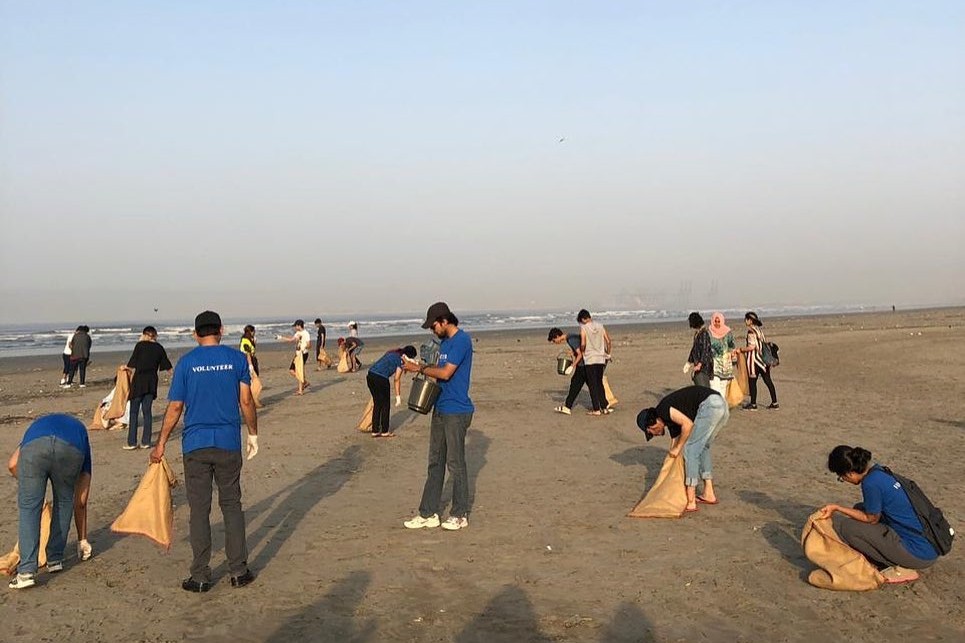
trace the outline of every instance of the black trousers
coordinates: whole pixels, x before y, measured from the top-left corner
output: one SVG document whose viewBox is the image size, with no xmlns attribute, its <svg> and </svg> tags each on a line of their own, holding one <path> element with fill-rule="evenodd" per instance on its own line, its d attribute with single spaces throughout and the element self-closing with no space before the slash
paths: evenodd
<svg viewBox="0 0 965 643">
<path fill-rule="evenodd" d="M 583 386 L 587 383 L 586 368 L 582 361 L 575 368 L 571 378 L 569 390 L 564 404 L 566 408 L 571 409 Z"/>
<path fill-rule="evenodd" d="M 372 396 L 373 401 L 372 430 L 372 434 L 389 433 L 390 384 L 389 379 L 370 372 L 366 375 L 366 382 Z"/>
<path fill-rule="evenodd" d="M 589 364 L 585 366 L 587 383 L 590 393 L 593 411 L 599 411 L 608 408 L 608 403 L 606 399 L 603 383 L 603 378 L 606 364 Z"/>
</svg>

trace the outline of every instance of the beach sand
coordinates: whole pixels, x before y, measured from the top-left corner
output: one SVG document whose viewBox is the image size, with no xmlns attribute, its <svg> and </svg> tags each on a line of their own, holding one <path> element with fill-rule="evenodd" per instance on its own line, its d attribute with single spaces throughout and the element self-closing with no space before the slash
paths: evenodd
<svg viewBox="0 0 965 643">
<path fill-rule="evenodd" d="M 294 397 L 288 350 L 260 350 L 266 405 L 259 413 L 261 453 L 244 467 L 243 484 L 251 567 L 259 579 L 242 590 L 231 589 L 224 562 L 220 512 L 213 507 L 215 588 L 200 596 L 178 588 L 189 567 L 188 511 L 182 486 L 175 489 L 176 541 L 167 553 L 140 537 L 112 535 L 108 526 L 123 509 L 147 464 L 147 451 L 123 452 L 124 432 L 91 432 L 94 466 L 90 511 L 91 561 L 77 562 L 72 532 L 65 571 L 24 592 L 0 589 L 3 640 L 260 641 L 829 641 L 962 640 L 965 628 L 962 542 L 914 584 L 865 593 L 835 593 L 809 587 L 798 537 L 808 513 L 827 502 L 854 503 L 861 490 L 838 482 L 826 469 L 826 454 L 837 444 L 861 445 L 897 471 L 915 479 L 956 525 L 965 520 L 965 374 L 965 310 L 942 310 L 765 320 L 768 337 L 781 346 L 782 365 L 774 373 L 782 410 L 735 411 L 715 444 L 714 474 L 721 503 L 679 520 L 637 520 L 624 517 L 658 472 L 670 440 L 646 442 L 634 423 L 637 411 L 690 381 L 680 372 L 691 343 L 686 323 L 611 327 L 614 359 L 607 372 L 620 403 L 609 417 L 563 416 L 550 411 L 564 396 L 569 379 L 555 374 L 557 347 L 546 342 L 546 331 L 477 334 L 472 396 L 477 407 L 467 446 L 473 506 L 467 531 L 405 530 L 401 523 L 416 512 L 425 476 L 428 418 L 393 407 L 394 440 L 375 440 L 353 428 L 368 398 L 363 374 L 308 371 L 313 386 L 304 397 Z M 98 353 L 95 349 L 87 390 L 59 390 L 60 356 L 0 359 L 0 454 L 12 453 L 32 417 L 66 411 L 87 423 L 97 402 L 109 391 L 114 370 L 128 355 Z M 5 476 L 0 484 L 0 549 L 7 551 L 16 541 L 16 481 Z M 367 366 L 391 344 L 371 339 L 362 357 Z M 183 476 L 179 442 L 171 440 L 167 455 L 177 475 Z M 158 432 L 168 376 L 154 412 Z M 770 401 L 762 383 L 759 401 Z M 589 404 L 584 390 L 576 406 Z M 730 324 L 742 336 L 740 319 Z"/>
</svg>

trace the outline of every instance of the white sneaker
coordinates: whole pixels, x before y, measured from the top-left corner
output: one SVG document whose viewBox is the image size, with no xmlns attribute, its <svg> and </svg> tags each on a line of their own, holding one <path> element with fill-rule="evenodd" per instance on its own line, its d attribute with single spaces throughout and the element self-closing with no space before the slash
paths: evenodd
<svg viewBox="0 0 965 643">
<path fill-rule="evenodd" d="M 77 547 L 78 558 L 83 561 L 89 560 L 92 555 L 92 547 L 86 539 L 78 542 Z"/>
<path fill-rule="evenodd" d="M 451 516 L 441 524 L 442 528 L 448 530 L 460 530 L 468 527 L 468 519 L 465 517 L 459 517 Z"/>
<path fill-rule="evenodd" d="M 63 562 L 61 561 L 52 562 L 48 561 L 46 567 L 48 573 L 54 573 L 59 572 L 63 570 Z"/>
<path fill-rule="evenodd" d="M 138 449 L 138 445 L 125 445 L 121 447 L 124 450 L 134 450 Z"/>
<path fill-rule="evenodd" d="M 65 383 L 61 385 L 62 390 L 63 389 L 69 389 L 71 388 L 71 384 Z"/>
<path fill-rule="evenodd" d="M 571 415 L 571 409 L 570 409 L 565 406 L 561 405 L 554 408 L 553 410 L 556 412 L 567 415 Z"/>
<path fill-rule="evenodd" d="M 440 527 L 440 521 L 437 514 L 434 514 L 424 519 L 421 515 L 417 515 L 411 519 L 404 522 L 404 526 L 409 529 L 432 528 Z"/>
<path fill-rule="evenodd" d="M 80 383 L 79 388 L 86 388 L 86 384 L 81 384 Z"/>
<path fill-rule="evenodd" d="M 35 579 L 34 574 L 24 574 L 18 573 L 14 579 L 8 583 L 8 587 L 12 589 L 24 589 L 35 585 Z"/>
<path fill-rule="evenodd" d="M 66 377 L 64 377 L 60 380 L 60 384 L 61 386 L 65 384 L 66 382 Z"/>
</svg>

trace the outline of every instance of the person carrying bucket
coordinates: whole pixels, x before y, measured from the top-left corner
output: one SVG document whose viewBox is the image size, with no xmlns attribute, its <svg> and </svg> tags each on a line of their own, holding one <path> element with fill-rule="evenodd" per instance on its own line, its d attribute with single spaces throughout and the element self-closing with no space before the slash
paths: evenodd
<svg viewBox="0 0 965 643">
<path fill-rule="evenodd" d="M 548 335 L 548 341 L 556 345 L 565 344 L 571 349 L 573 358 L 571 365 L 567 367 L 564 374 L 572 374 L 568 393 L 563 404 L 554 408 L 554 412 L 570 415 L 576 398 L 583 387 L 587 384 L 586 371 L 581 348 L 581 338 L 579 333 L 569 335 L 558 328 L 552 328 Z"/>
</svg>

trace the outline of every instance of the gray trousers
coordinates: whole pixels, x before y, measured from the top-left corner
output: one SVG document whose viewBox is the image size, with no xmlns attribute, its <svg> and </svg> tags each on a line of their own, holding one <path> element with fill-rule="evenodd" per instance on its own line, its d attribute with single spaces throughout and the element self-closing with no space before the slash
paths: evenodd
<svg viewBox="0 0 965 643">
<path fill-rule="evenodd" d="M 447 469 L 452 482 L 452 503 L 449 515 L 456 517 L 466 517 L 469 512 L 469 490 L 465 448 L 466 435 L 474 414 L 444 414 L 434 411 L 431 420 L 427 475 L 419 511 L 421 517 L 428 517 L 438 513 L 443 489 L 445 473 Z"/>
<path fill-rule="evenodd" d="M 217 484 L 219 504 L 225 527 L 225 549 L 230 575 L 236 577 L 244 574 L 247 570 L 247 550 L 244 515 L 241 503 L 240 477 L 243 459 L 241 451 L 231 451 L 214 448 L 204 448 L 184 454 L 185 488 L 190 511 L 190 540 L 194 557 L 191 567 L 191 577 L 198 582 L 211 582 L 211 536 L 210 515 L 212 500 L 212 481 Z"/>
<path fill-rule="evenodd" d="M 909 553 L 902 544 L 899 534 L 883 523 L 873 524 L 864 523 L 835 512 L 831 522 L 839 536 L 849 545 L 878 566 L 883 568 L 895 565 L 910 569 L 923 569 L 932 565 L 935 561 L 922 560 Z"/>
</svg>

